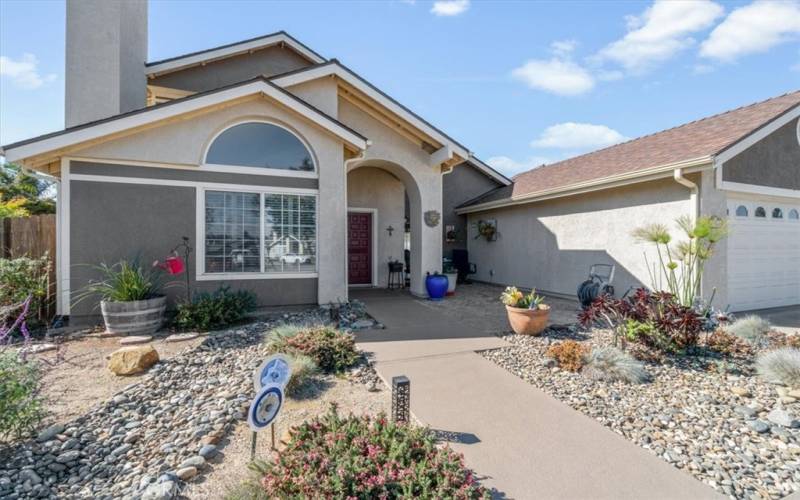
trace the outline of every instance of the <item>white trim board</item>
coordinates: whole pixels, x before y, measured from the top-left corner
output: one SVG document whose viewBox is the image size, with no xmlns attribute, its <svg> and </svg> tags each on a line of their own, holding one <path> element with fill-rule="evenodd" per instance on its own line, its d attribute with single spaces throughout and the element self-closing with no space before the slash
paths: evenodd
<svg viewBox="0 0 800 500">
<path fill-rule="evenodd" d="M 113 119 L 31 142 L 5 149 L 6 161 L 15 162 L 114 134 L 122 132 L 162 120 L 251 95 L 262 94 L 271 98 L 326 130 L 356 149 L 365 150 L 369 144 L 367 140 L 321 112 L 289 95 L 263 80 L 259 80 L 202 96 L 188 98 L 138 113 Z"/>
<path fill-rule="evenodd" d="M 278 33 L 263 37 L 197 53 L 170 59 L 163 62 L 156 62 L 146 67 L 146 73 L 149 78 L 153 78 L 168 73 L 194 66 L 207 64 L 214 61 L 263 49 L 280 44 L 285 44 L 295 51 L 316 64 L 326 62 L 323 58 L 302 45 L 285 33 Z"/>
<path fill-rule="evenodd" d="M 286 187 L 244 185 L 240 184 L 221 183 L 217 183 L 205 181 L 189 181 L 162 179 L 158 179 L 135 177 L 128 177 L 82 174 L 72 174 L 68 178 L 73 181 L 101 182 L 146 185 L 167 186 L 188 187 L 195 188 L 200 187 L 221 190 L 234 190 L 242 192 L 259 192 L 289 194 L 318 194 L 319 189 Z"/>
<path fill-rule="evenodd" d="M 377 208 L 348 207 L 346 212 L 363 213 L 370 213 L 372 216 L 371 220 L 372 244 L 372 269 L 371 284 L 349 284 L 349 268 L 348 266 L 346 279 L 348 287 L 378 287 L 379 283 L 378 274 L 378 221 L 379 213 Z M 345 252 L 347 254 L 349 246 L 349 241 L 346 241 Z M 349 256 L 346 255 L 345 263 L 349 263 Z"/>
</svg>

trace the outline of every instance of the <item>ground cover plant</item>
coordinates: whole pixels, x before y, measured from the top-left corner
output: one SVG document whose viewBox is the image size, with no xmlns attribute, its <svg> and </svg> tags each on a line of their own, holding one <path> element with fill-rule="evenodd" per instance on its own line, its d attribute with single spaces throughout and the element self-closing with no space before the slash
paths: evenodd
<svg viewBox="0 0 800 500">
<path fill-rule="evenodd" d="M 488 493 L 465 466 L 462 457 L 448 448 L 439 447 L 429 431 L 416 426 L 392 423 L 383 414 L 375 418 L 350 416 L 342 417 L 333 406 L 326 414 L 306 422 L 292 430 L 286 448 L 277 454 L 273 462 L 257 463 L 256 468 L 261 474 L 260 486 L 267 498 L 439 498 L 462 499 L 489 498 Z"/>
<path fill-rule="evenodd" d="M 320 325 L 312 326 L 297 326 L 285 325 L 276 328 L 269 332 L 266 342 L 270 351 L 296 355 L 304 355 L 310 357 L 322 371 L 338 373 L 358 363 L 359 353 L 356 348 L 354 335 L 333 327 Z"/>
<path fill-rule="evenodd" d="M 224 327 L 242 321 L 246 314 L 254 310 L 256 305 L 256 295 L 247 290 L 231 291 L 229 286 L 223 286 L 213 292 L 203 292 L 196 294 L 191 303 L 182 303 L 177 305 L 177 311 L 174 321 L 175 326 L 181 329 L 193 329 L 206 330 Z"/>
<path fill-rule="evenodd" d="M 30 297 L 29 316 L 27 320 L 36 323 L 43 323 L 46 319 L 46 308 L 50 285 L 49 279 L 50 265 L 50 258 L 46 255 L 39 258 L 33 259 L 25 257 L 13 259 L 0 259 L 0 307 L 18 305 Z"/>
</svg>

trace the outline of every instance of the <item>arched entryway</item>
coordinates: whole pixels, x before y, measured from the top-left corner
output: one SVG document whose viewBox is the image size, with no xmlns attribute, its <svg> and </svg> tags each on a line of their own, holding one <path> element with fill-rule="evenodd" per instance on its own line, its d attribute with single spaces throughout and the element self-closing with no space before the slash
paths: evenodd
<svg viewBox="0 0 800 500">
<path fill-rule="evenodd" d="M 411 293 L 425 297 L 424 275 L 428 272 L 441 271 L 441 239 L 438 224 L 434 226 L 424 223 L 424 211 L 429 210 L 441 213 L 441 182 L 422 182 L 408 169 L 394 162 L 378 159 L 365 159 L 349 163 L 347 175 L 348 210 L 351 221 L 360 224 L 371 224 L 370 228 L 359 232 L 359 240 L 353 241 L 352 235 L 348 234 L 348 280 L 350 285 L 386 286 L 388 277 L 388 265 L 391 260 L 404 261 L 405 202 L 407 196 L 410 236 L 410 255 L 409 264 Z M 369 265 L 370 279 L 364 277 L 366 261 Z M 360 240 L 364 237 L 369 237 L 369 244 Z M 367 252 L 367 256 L 350 254 Z M 358 269 L 353 276 L 354 268 Z"/>
</svg>

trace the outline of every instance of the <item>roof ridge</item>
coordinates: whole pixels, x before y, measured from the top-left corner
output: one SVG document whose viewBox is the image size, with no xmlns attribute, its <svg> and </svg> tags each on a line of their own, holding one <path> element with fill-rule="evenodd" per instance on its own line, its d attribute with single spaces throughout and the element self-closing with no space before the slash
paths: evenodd
<svg viewBox="0 0 800 500">
<path fill-rule="evenodd" d="M 800 93 L 799 89 L 748 104 L 700 118 L 678 125 L 654 132 L 637 137 L 599 149 L 568 158 L 549 164 L 545 164 L 532 168 L 513 177 L 512 180 L 516 181 L 516 179 L 533 171 L 548 167 L 552 167 L 557 166 L 565 162 L 575 160 L 623 146 L 650 137 L 682 128 L 694 124 L 719 117 L 721 116 L 755 106 L 761 105 L 771 101 L 786 97 L 790 95 Z M 753 128 L 755 130 L 761 126 Z"/>
</svg>

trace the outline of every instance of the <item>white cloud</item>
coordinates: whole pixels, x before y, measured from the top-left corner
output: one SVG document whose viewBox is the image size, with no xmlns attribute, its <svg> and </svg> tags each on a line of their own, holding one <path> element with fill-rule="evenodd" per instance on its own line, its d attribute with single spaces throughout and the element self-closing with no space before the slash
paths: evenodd
<svg viewBox="0 0 800 500">
<path fill-rule="evenodd" d="M 602 61 L 609 60 L 619 64 L 632 73 L 641 73 L 655 65 L 670 58 L 678 52 L 692 45 L 696 41 L 689 35 L 710 27 L 716 19 L 724 13 L 723 7 L 710 0 L 657 0 L 639 16 L 626 16 L 628 32 L 623 38 L 608 45 L 597 54 L 596 58 Z"/>
<path fill-rule="evenodd" d="M 18 61 L 6 56 L 0 56 L 0 76 L 9 78 L 15 85 L 25 89 L 35 89 L 56 79 L 56 74 L 40 75 L 38 68 L 38 60 L 35 55 L 26 52 Z"/>
<path fill-rule="evenodd" d="M 512 76 L 526 83 L 529 87 L 561 95 L 569 96 L 582 94 L 592 89 L 595 85 L 594 78 L 587 70 L 570 60 L 555 57 L 549 60 L 529 60 L 522 66 L 512 71 Z"/>
<path fill-rule="evenodd" d="M 506 156 L 497 156 L 488 158 L 487 163 L 492 167 L 507 176 L 512 177 L 518 174 L 538 167 L 551 162 L 549 158 L 534 156 L 536 157 L 531 157 L 524 161 L 518 161 Z"/>
<path fill-rule="evenodd" d="M 736 9 L 728 15 L 726 19 L 715 28 L 701 46 L 700 55 L 704 57 L 729 62 L 748 54 L 764 52 L 774 46 L 797 38 L 800 33 L 800 3 L 783 1 L 761 0 Z"/>
<path fill-rule="evenodd" d="M 547 127 L 538 138 L 531 142 L 531 146 L 539 148 L 550 148 L 580 150 L 586 150 L 602 148 L 625 141 L 628 139 L 617 131 L 606 126 L 586 123 L 565 122 Z"/>
<path fill-rule="evenodd" d="M 456 16 L 461 14 L 468 10 L 470 4 L 470 0 L 438 0 L 433 3 L 433 5 L 430 12 L 438 16 Z"/>
</svg>

